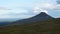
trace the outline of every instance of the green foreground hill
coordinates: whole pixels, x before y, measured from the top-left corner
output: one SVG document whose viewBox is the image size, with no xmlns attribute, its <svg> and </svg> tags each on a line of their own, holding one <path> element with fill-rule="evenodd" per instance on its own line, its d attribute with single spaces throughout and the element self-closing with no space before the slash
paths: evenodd
<svg viewBox="0 0 60 34">
<path fill-rule="evenodd" d="M 55 19 L 43 21 L 36 22 L 23 24 L 21 25 L 17 25 L 11 24 L 6 26 L 0 27 L 0 34 L 60 34 L 60 18 L 56 18 L 58 19 Z"/>
</svg>

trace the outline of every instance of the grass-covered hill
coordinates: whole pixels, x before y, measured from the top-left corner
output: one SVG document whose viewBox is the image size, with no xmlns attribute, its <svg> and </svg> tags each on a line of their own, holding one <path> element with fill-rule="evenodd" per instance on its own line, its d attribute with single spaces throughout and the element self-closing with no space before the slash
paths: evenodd
<svg viewBox="0 0 60 34">
<path fill-rule="evenodd" d="M 0 27 L 0 34 L 60 34 L 60 18 L 56 18 L 58 19 L 55 19 L 43 21 L 36 22 L 23 24 L 21 25 L 11 24 L 6 26 Z"/>
</svg>

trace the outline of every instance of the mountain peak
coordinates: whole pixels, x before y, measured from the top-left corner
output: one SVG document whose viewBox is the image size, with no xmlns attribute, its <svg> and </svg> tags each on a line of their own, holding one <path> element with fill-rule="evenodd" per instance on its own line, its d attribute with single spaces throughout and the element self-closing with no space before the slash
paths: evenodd
<svg viewBox="0 0 60 34">
<path fill-rule="evenodd" d="M 43 16 L 41 17 L 49 16 L 47 13 L 43 12 L 40 13 L 36 16 L 41 16 L 39 17 Z"/>
<path fill-rule="evenodd" d="M 45 12 L 41 12 L 40 14 L 47 14 Z"/>
<path fill-rule="evenodd" d="M 27 22 L 25 23 L 34 22 L 43 21 L 51 19 L 52 19 L 54 18 L 44 12 L 42 12 L 37 15 L 33 17 L 26 19 L 16 21 L 17 24 L 17 22 L 20 23 L 24 23 Z"/>
</svg>

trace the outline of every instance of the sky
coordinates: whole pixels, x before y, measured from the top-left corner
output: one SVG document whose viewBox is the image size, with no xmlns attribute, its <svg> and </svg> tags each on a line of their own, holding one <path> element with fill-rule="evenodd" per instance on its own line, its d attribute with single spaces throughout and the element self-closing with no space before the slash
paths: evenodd
<svg viewBox="0 0 60 34">
<path fill-rule="evenodd" d="M 59 18 L 60 16 L 60 3 L 56 0 L 0 0 L 0 19 L 6 19 L 13 18 L 17 19 L 15 18 L 20 19 L 22 19 L 32 17 L 42 12 L 44 12 L 52 16 L 52 17 Z"/>
</svg>

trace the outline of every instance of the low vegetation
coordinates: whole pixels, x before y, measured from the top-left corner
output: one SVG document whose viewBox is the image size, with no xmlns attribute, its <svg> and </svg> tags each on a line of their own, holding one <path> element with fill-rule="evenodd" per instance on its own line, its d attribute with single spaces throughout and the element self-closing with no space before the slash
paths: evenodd
<svg viewBox="0 0 60 34">
<path fill-rule="evenodd" d="M 21 25 L 17 25 L 11 24 L 6 26 L 0 27 L 0 34 L 60 34 L 60 18 L 56 18 L 58 19 L 54 19 L 45 21 L 34 22 L 32 23 L 28 23 Z"/>
</svg>

